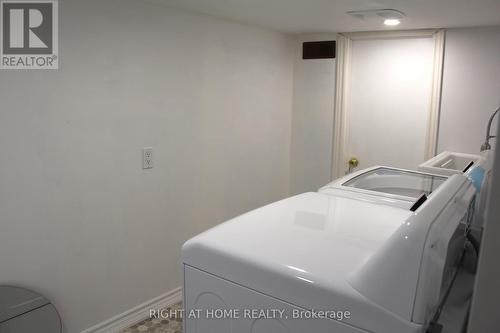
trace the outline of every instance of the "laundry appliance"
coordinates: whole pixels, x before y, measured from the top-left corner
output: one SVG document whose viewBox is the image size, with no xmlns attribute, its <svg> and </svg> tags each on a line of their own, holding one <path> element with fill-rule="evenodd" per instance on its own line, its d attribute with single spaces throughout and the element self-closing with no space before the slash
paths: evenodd
<svg viewBox="0 0 500 333">
<path fill-rule="evenodd" d="M 476 191 L 471 181 L 461 173 L 448 177 L 385 167 L 375 167 L 355 173 L 326 186 L 317 192 L 305 193 L 279 201 L 249 212 L 208 230 L 185 243 L 182 250 L 183 275 L 184 329 L 184 333 L 279 333 L 283 332 L 390 333 L 424 333 L 431 325 L 455 277 L 464 249 L 465 235 L 471 222 Z"/>
</svg>

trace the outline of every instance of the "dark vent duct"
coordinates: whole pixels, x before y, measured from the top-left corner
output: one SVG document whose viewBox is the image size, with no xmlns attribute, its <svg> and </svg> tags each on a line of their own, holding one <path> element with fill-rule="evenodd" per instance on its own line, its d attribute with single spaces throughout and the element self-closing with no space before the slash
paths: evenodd
<svg viewBox="0 0 500 333">
<path fill-rule="evenodd" d="M 336 52 L 336 41 L 314 41 L 312 42 L 303 42 L 303 59 L 331 59 L 335 58 Z"/>
</svg>

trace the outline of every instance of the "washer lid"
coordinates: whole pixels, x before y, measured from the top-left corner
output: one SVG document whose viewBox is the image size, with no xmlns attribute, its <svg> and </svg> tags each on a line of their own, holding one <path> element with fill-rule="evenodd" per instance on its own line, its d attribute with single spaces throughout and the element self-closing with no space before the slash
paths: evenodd
<svg viewBox="0 0 500 333">
<path fill-rule="evenodd" d="M 321 188 L 319 192 L 323 193 L 348 196 L 356 198 L 363 197 L 372 198 L 383 204 L 388 204 L 405 208 L 409 208 L 420 197 L 424 194 L 428 196 L 443 184 L 449 177 L 382 166 L 372 167 L 373 168 L 364 169 L 336 180 Z M 341 189 L 343 192 L 338 193 Z"/>
</svg>

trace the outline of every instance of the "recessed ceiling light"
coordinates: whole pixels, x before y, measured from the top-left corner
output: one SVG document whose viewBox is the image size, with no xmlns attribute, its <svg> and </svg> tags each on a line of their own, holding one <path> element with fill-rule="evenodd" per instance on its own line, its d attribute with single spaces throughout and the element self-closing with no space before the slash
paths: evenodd
<svg viewBox="0 0 500 333">
<path fill-rule="evenodd" d="M 401 23 L 399 19 L 385 19 L 384 22 L 385 25 L 390 26 L 395 26 L 400 24 Z"/>
</svg>

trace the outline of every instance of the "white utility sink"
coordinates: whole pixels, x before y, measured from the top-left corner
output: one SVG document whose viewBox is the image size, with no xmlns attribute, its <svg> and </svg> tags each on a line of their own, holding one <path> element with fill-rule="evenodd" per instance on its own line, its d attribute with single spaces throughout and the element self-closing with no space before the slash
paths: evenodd
<svg viewBox="0 0 500 333">
<path fill-rule="evenodd" d="M 458 174 L 462 173 L 471 166 L 471 162 L 476 163 L 479 161 L 480 157 L 479 155 L 470 154 L 445 151 L 418 166 L 418 170 L 424 172 L 442 175 L 450 176 L 454 174 Z"/>
</svg>

